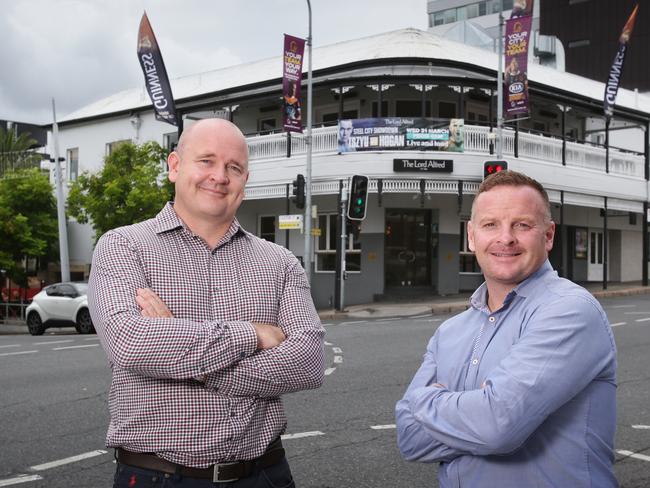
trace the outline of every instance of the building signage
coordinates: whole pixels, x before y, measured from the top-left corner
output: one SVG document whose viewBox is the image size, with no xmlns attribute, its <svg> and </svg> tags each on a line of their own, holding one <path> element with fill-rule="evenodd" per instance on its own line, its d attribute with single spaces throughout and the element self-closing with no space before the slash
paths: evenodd
<svg viewBox="0 0 650 488">
<path fill-rule="evenodd" d="M 464 152 L 464 119 L 446 119 L 424 118 L 394 117 L 386 118 L 346 119 L 340 121 L 338 127 L 338 153 L 362 151 L 402 150 Z"/>
<path fill-rule="evenodd" d="M 440 172 L 451 173 L 453 170 L 453 160 L 431 159 L 393 159 L 393 170 L 396 172 Z"/>
<path fill-rule="evenodd" d="M 278 226 L 280 230 L 290 230 L 294 229 L 301 230 L 303 229 L 303 214 L 293 214 L 291 215 L 280 215 L 278 220 L 280 225 Z"/>
<path fill-rule="evenodd" d="M 284 38 L 283 61 L 283 97 L 284 101 L 283 118 L 283 126 L 286 131 L 291 132 L 302 132 L 301 104 L 300 100 L 301 94 L 302 66 L 304 51 L 305 40 L 285 34 Z"/>
<path fill-rule="evenodd" d="M 514 0 L 510 18 L 506 23 L 505 46 L 504 97 L 504 109 L 506 117 L 512 117 L 529 113 L 528 94 L 528 79 L 527 75 L 528 53 L 530 43 L 532 20 L 533 0 Z"/>
</svg>

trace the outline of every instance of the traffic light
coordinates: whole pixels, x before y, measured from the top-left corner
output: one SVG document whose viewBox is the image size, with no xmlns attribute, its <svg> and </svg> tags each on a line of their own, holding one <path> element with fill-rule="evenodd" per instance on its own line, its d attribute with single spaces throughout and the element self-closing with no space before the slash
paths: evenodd
<svg viewBox="0 0 650 488">
<path fill-rule="evenodd" d="M 350 187 L 350 192 L 348 204 L 348 210 L 347 215 L 350 220 L 363 220 L 366 216 L 367 204 L 368 182 L 369 180 L 367 176 L 357 175 L 353 175 Z"/>
<path fill-rule="evenodd" d="M 293 191 L 294 199 L 296 207 L 300 209 L 304 209 L 305 205 L 305 179 L 302 174 L 298 174 L 296 179 L 293 182 Z"/>
<path fill-rule="evenodd" d="M 488 161 L 484 162 L 483 171 L 483 178 L 484 180 L 491 175 L 508 169 L 508 165 L 507 161 L 501 160 L 496 161 Z"/>
</svg>

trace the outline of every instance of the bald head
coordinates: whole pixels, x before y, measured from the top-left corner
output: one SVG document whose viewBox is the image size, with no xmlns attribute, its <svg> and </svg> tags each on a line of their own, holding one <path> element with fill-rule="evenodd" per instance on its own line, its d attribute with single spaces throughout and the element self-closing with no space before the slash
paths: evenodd
<svg viewBox="0 0 650 488">
<path fill-rule="evenodd" d="M 183 153 L 188 147 L 192 145 L 192 141 L 203 136 L 208 136 L 213 135 L 225 139 L 234 144 L 240 145 L 245 148 L 246 158 L 246 164 L 248 161 L 248 147 L 244 135 L 237 126 L 228 120 L 218 118 L 202 119 L 194 123 L 182 132 L 175 150 L 182 159 Z"/>
</svg>

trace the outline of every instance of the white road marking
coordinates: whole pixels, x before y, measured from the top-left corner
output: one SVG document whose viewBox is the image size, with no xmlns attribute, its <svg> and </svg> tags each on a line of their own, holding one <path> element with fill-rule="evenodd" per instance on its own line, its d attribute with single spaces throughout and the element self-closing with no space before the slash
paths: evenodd
<svg viewBox="0 0 650 488">
<path fill-rule="evenodd" d="M 27 351 L 14 352 L 6 353 L 0 353 L 0 356 L 9 356 L 18 355 L 29 354 L 38 352 L 38 350 L 31 350 Z"/>
<path fill-rule="evenodd" d="M 324 340 L 324 345 L 327 346 L 332 346 L 333 344 L 329 342 L 325 341 Z"/>
<path fill-rule="evenodd" d="M 428 322 L 438 322 L 444 320 L 440 318 L 432 318 L 434 319 L 429 319 Z"/>
<path fill-rule="evenodd" d="M 343 357 L 341 356 L 334 356 L 333 361 L 336 364 L 342 363 L 343 361 Z"/>
<path fill-rule="evenodd" d="M 326 435 L 322 432 L 320 431 L 309 431 L 311 432 L 306 432 L 291 434 L 286 434 L 281 436 L 281 439 L 284 440 L 295 439 L 307 437 Z"/>
<path fill-rule="evenodd" d="M 350 325 L 355 324 L 366 323 L 369 321 L 365 320 L 361 320 L 359 321 L 350 321 L 342 322 L 338 325 L 344 326 L 342 325 Z"/>
<path fill-rule="evenodd" d="M 393 317 L 391 318 L 384 318 L 375 320 L 375 322 L 382 322 L 395 321 L 400 319 L 398 318 Z"/>
<path fill-rule="evenodd" d="M 75 341 L 71 339 L 69 340 L 58 340 L 52 341 L 38 342 L 32 344 L 34 345 L 44 345 L 62 343 L 66 343 L 73 342 Z"/>
<path fill-rule="evenodd" d="M 650 425 L 632 425 L 631 427 L 634 429 L 644 430 L 648 430 L 650 429 Z"/>
<path fill-rule="evenodd" d="M 636 304 L 629 304 L 625 305 L 617 305 L 607 307 L 609 308 L 614 308 L 612 309 L 621 308 L 632 308 L 636 307 Z"/>
<path fill-rule="evenodd" d="M 2 480 L 0 480 L 0 487 L 9 486 L 22 483 L 34 481 L 43 479 L 40 475 L 27 475 L 21 474 L 16 477 Z"/>
<path fill-rule="evenodd" d="M 10 344 L 8 345 L 4 345 L 0 346 L 0 348 L 5 348 L 18 347 L 22 344 Z"/>
<path fill-rule="evenodd" d="M 332 351 L 337 354 L 341 354 L 342 352 L 341 348 L 337 347 L 332 347 Z"/>
<path fill-rule="evenodd" d="M 635 312 L 624 312 L 625 315 L 641 315 L 649 313 L 646 311 L 637 311 Z"/>
<path fill-rule="evenodd" d="M 336 369 L 336 367 L 331 367 L 326 369 L 325 368 L 324 375 L 331 375 Z"/>
<path fill-rule="evenodd" d="M 370 426 L 371 429 L 378 430 L 395 429 L 397 425 L 393 424 L 386 424 L 384 425 L 378 425 Z"/>
<path fill-rule="evenodd" d="M 627 323 L 625 322 L 619 322 L 617 323 L 613 323 L 609 325 L 612 327 L 614 327 L 624 325 Z"/>
<path fill-rule="evenodd" d="M 623 450 L 617 450 L 618 453 L 625 456 L 645 461 L 650 462 L 650 456 L 635 453 L 631 451 Z"/>
<path fill-rule="evenodd" d="M 100 340 L 99 337 L 95 337 L 97 336 L 93 337 L 84 338 L 85 341 L 95 340 L 99 341 Z"/>
<path fill-rule="evenodd" d="M 84 348 L 97 347 L 100 345 L 98 344 L 89 344 L 87 345 L 68 346 L 55 348 L 51 349 L 53 350 L 64 350 L 71 349 Z"/>
<path fill-rule="evenodd" d="M 333 325 L 333 323 L 321 323 L 322 326 L 329 326 Z"/>
<path fill-rule="evenodd" d="M 634 321 L 639 322 L 645 322 L 650 321 L 650 317 L 646 317 L 646 318 L 637 319 Z"/>
<path fill-rule="evenodd" d="M 105 454 L 108 452 L 104 450 L 96 450 L 62 459 L 38 465 L 32 466 L 29 469 L 33 471 L 41 471 L 57 467 L 90 458 Z"/>
<path fill-rule="evenodd" d="M 426 314 L 414 316 L 408 317 L 412 319 L 417 319 L 429 317 L 431 316 L 431 313 L 427 313 L 429 314 Z"/>
</svg>

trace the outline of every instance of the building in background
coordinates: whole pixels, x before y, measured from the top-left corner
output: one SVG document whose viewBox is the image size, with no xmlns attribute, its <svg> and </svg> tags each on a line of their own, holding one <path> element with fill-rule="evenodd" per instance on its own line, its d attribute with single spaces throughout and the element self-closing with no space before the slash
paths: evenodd
<svg viewBox="0 0 650 488">
<path fill-rule="evenodd" d="M 313 49 L 313 203 L 316 207 L 312 278 L 313 297 L 318 307 L 332 306 L 335 297 L 334 268 L 337 243 L 336 224 L 340 194 L 353 174 L 368 175 L 370 193 L 366 218 L 359 228 L 352 228 L 345 253 L 348 265 L 345 304 L 366 303 L 383 296 L 418 293 L 447 295 L 473 289 L 483 280 L 479 266 L 467 245 L 466 226 L 473 198 L 483 176 L 483 162 L 494 158 L 498 58 L 494 53 L 414 29 L 404 29 Z M 648 146 L 646 136 L 650 122 L 650 98 L 624 89 L 618 94 L 614 125 L 627 135 L 625 148 L 605 147 L 591 141 L 595 125 L 603 123 L 603 83 L 534 64 L 528 70 L 531 118 L 507 126 L 504 132 L 504 156 L 510 167 L 538 179 L 548 190 L 553 206 L 553 217 L 558 226 L 551 262 L 561 274 L 577 281 L 619 281 L 640 281 L 648 268 L 647 238 Z M 245 229 L 288 248 L 301 258 L 304 251 L 304 236 L 297 230 L 285 231 L 278 228 L 279 215 L 304 213 L 286 199 L 296 175 L 305 173 L 306 155 L 305 135 L 282 133 L 282 58 L 278 57 L 172 80 L 177 106 L 186 126 L 203 117 L 223 117 L 232 120 L 246 134 L 250 152 L 250 180 L 238 217 Z M 176 128 L 156 120 L 144 86 L 108 97 L 64 117 L 59 123 L 61 153 L 69 155 L 64 166 L 66 177 L 72 181 L 80 171 L 99 171 L 105 155 L 120 141 L 156 141 L 170 148 L 177 140 Z M 399 124 L 401 119 L 464 119 L 463 151 L 413 150 L 406 147 L 339 152 L 337 123 L 342 119 L 382 119 L 382 124 Z M 68 222 L 71 271 L 87 276 L 93 248 L 93 232 L 88 226 Z"/>
</svg>

